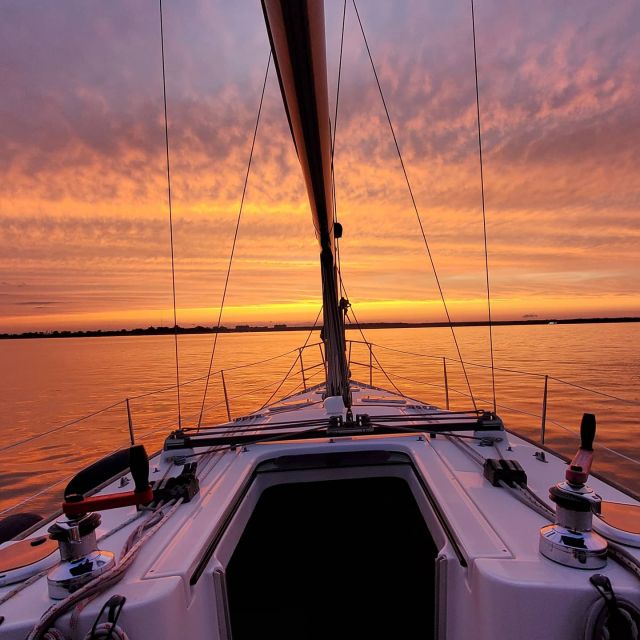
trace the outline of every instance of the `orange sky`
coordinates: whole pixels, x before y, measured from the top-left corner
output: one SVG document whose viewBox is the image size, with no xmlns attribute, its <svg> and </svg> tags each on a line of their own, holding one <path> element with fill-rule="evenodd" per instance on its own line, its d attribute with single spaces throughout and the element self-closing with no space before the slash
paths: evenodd
<svg viewBox="0 0 640 640">
<path fill-rule="evenodd" d="M 172 323 L 170 272 L 157 2 L 66 1 L 6 4 L 0 29 L 0 286 L 0 331 L 127 327 Z M 498 318 L 640 315 L 640 108 L 640 5 L 636 2 L 495 0 L 476 3 L 493 317 Z M 259 1 L 165 0 L 165 31 L 173 181 L 178 322 L 183 325 L 215 323 L 242 186 L 268 47 Z M 360 8 L 453 320 L 483 319 L 486 313 L 472 50 L 468 1 L 366 1 Z M 336 152 L 338 213 L 345 230 L 341 248 L 343 277 L 360 320 L 441 321 L 443 312 L 352 9 L 348 9 Z M 311 322 L 320 306 L 318 252 L 305 193 L 274 73 L 270 75 L 223 323 Z M 330 97 L 334 105 L 341 2 L 326 3 Z"/>
</svg>

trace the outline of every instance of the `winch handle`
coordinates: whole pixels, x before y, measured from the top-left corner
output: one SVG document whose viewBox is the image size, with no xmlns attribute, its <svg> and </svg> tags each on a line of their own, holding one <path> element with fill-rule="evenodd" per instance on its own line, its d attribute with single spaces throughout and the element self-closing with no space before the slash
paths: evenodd
<svg viewBox="0 0 640 640">
<path fill-rule="evenodd" d="M 135 445 L 130 447 L 129 454 L 130 457 L 129 461 L 130 469 L 136 492 L 141 492 L 146 490 L 149 486 L 149 460 L 145 449 L 143 445 Z"/>
<path fill-rule="evenodd" d="M 593 451 L 593 443 L 596 433 L 596 418 L 594 414 L 584 413 L 582 418 L 580 430 L 581 444 L 580 448 L 589 451 Z"/>
<path fill-rule="evenodd" d="M 580 431 L 581 442 L 580 447 L 568 467 L 565 474 L 566 481 L 570 484 L 576 486 L 583 486 L 587 481 L 593 461 L 593 442 L 595 438 L 596 428 L 596 418 L 594 414 L 584 413 L 582 419 Z"/>
<path fill-rule="evenodd" d="M 153 491 L 149 481 L 149 463 L 147 454 L 143 445 L 133 445 L 129 451 L 129 464 L 132 477 L 134 481 L 134 490 L 125 492 L 87 497 L 78 494 L 66 496 L 66 501 L 62 503 L 62 509 L 67 517 L 76 517 L 86 513 L 134 505 L 147 504 L 153 500 Z"/>
</svg>

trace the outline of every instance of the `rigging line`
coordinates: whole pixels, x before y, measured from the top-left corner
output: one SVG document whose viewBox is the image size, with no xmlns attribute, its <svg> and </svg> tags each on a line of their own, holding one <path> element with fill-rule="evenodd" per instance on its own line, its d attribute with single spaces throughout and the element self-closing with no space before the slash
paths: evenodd
<svg viewBox="0 0 640 640">
<path fill-rule="evenodd" d="M 378 76 L 369 46 L 355 0 L 352 0 L 365 45 L 388 122 L 412 203 L 418 222 L 440 296 L 449 325 L 459 359 L 462 363 L 462 356 L 446 301 L 426 235 L 404 162 L 401 151 L 399 146 L 381 85 Z M 463 363 L 462 365 L 463 373 L 473 403 L 476 408 L 476 403 L 467 372 Z"/>
<path fill-rule="evenodd" d="M 439 361 L 446 360 L 450 362 L 460 362 L 456 359 L 447 356 L 435 355 L 407 351 L 393 348 L 377 343 L 371 343 L 381 349 L 398 353 Z M 509 373 L 540 378 L 544 378 L 546 374 L 531 372 L 509 368 L 499 367 L 495 367 L 496 371 L 500 371 Z M 489 365 L 469 361 L 465 361 L 466 366 L 484 368 L 489 368 Z M 607 396 L 617 399 L 633 403 L 634 401 L 629 401 L 613 396 Z M 584 389 L 593 393 L 601 393 L 596 391 L 585 388 Z M 556 379 L 559 382 L 565 382 L 559 379 Z M 549 379 L 555 379 L 549 375 Z"/>
<path fill-rule="evenodd" d="M 311 328 L 303 345 L 298 352 L 298 356 L 294 360 L 291 366 L 278 386 L 267 400 L 262 405 L 258 410 L 259 412 L 266 407 L 273 399 L 284 384 L 293 370 L 299 358 L 300 351 L 305 349 L 310 339 L 319 319 L 323 309 L 323 307 L 321 306 Z"/>
<path fill-rule="evenodd" d="M 160 25 L 163 92 L 164 120 L 167 181 L 168 202 L 171 258 L 172 290 L 174 330 L 175 366 L 176 364 L 176 389 L 178 420 L 178 427 L 181 428 L 181 408 L 179 366 L 178 338 L 177 323 L 176 292 L 174 247 L 172 205 L 170 163 L 168 126 L 167 105 L 166 79 L 164 45 L 163 15 L 162 0 L 159 0 Z"/>
<path fill-rule="evenodd" d="M 566 385 L 574 388 L 582 390 L 587 392 L 605 397 L 619 401 L 624 403 L 636 405 L 640 404 L 639 401 L 620 397 L 604 392 L 599 391 L 574 383 L 549 375 L 549 379 Z"/>
<path fill-rule="evenodd" d="M 229 401 L 247 397 L 253 394 L 255 394 L 271 388 L 277 383 L 274 379 L 272 381 L 266 384 L 259 387 L 255 387 L 251 388 L 243 387 L 243 391 L 235 395 L 229 395 L 228 398 Z M 224 399 L 217 402 L 215 402 L 207 406 L 206 408 L 209 409 L 219 406 L 221 406 L 225 403 Z"/>
<path fill-rule="evenodd" d="M 14 510 L 18 507 L 23 505 L 50 491 L 62 483 L 67 482 L 77 474 L 71 474 L 49 485 L 43 489 L 17 502 L 12 504 L 8 507 L 0 511 L 0 516 Z"/>
<path fill-rule="evenodd" d="M 243 209 L 257 135 L 269 71 L 271 63 L 272 55 L 271 49 L 269 49 L 268 63 L 266 67 L 262 89 L 249 156 L 243 187 L 229 261 L 219 311 L 217 323 L 217 329 L 219 329 L 225 302 L 232 264 L 234 256 Z M 202 421 L 213 363 L 219 334 L 216 330 L 209 364 L 197 427 L 199 429 Z"/>
<path fill-rule="evenodd" d="M 303 384 L 300 382 L 286 395 L 279 398 L 276 402 L 280 403 L 290 399 L 299 394 L 296 393 L 297 389 Z M 307 388 L 307 392 L 315 391 L 321 388 L 325 385 L 325 382 L 321 382 L 317 384 Z M 307 406 L 311 406 L 316 403 L 311 403 Z M 323 403 L 321 399 L 318 403 L 319 404 Z"/>
<path fill-rule="evenodd" d="M 261 364 L 272 361 L 276 359 L 284 357 L 290 354 L 298 351 L 297 347 L 283 354 L 264 359 L 256 362 L 243 365 L 239 365 L 235 367 L 230 367 L 225 369 L 226 372 L 244 368 L 255 365 Z M 141 435 L 139 439 L 142 440 L 161 431 L 167 429 L 164 420 L 163 420 L 148 428 L 153 430 L 151 431 L 147 431 L 145 434 Z M 215 402 L 205 406 L 205 410 L 208 410 L 214 407 L 220 406 L 224 404 L 224 400 L 215 403 Z M 131 397 L 130 400 L 142 398 L 157 392 L 149 392 L 149 393 Z M 259 389 L 254 389 L 253 392 L 260 391 L 266 389 L 276 383 L 272 383 Z M 199 381 L 205 379 L 206 376 L 201 376 L 201 377 L 193 379 L 189 382 Z M 230 399 L 234 399 L 248 395 L 246 393 L 236 396 L 230 397 Z M 194 419 L 197 415 L 197 413 L 191 415 L 186 418 L 187 422 L 192 416 Z M 308 345 L 305 341 L 305 348 L 309 346 L 314 346 L 322 343 L 315 343 L 312 345 Z M 211 376 L 215 376 L 217 374 L 221 372 L 219 371 L 211 373 Z M 174 386 L 159 390 L 159 392 L 163 391 L 167 389 L 172 389 Z M 82 420 L 92 416 L 86 416 L 80 419 Z M 125 401 L 121 401 L 117 404 L 124 404 Z M 297 357 L 294 361 L 294 366 L 297 361 Z M 190 431 L 190 428 L 186 428 L 185 431 Z M 103 409 L 98 412 L 99 413 L 107 409 Z M 162 425 L 158 429 L 156 425 Z M 188 382 L 183 384 L 184 387 Z M 290 370 L 288 375 L 290 374 L 291 370 Z M 280 387 L 283 385 L 280 383 Z M 63 425 L 64 427 L 69 425 Z M 116 406 L 118 405 L 111 405 Z"/>
<path fill-rule="evenodd" d="M 125 400 L 121 400 L 101 409 L 94 411 L 79 418 L 74 419 L 56 427 L 54 427 L 46 431 L 12 443 L 0 448 L 0 452 L 3 452 L 26 443 L 28 443 L 64 429 L 70 426 L 74 425 L 103 413 L 126 402 Z"/>
<path fill-rule="evenodd" d="M 388 381 L 399 394 L 405 396 L 402 392 L 396 385 L 383 367 L 376 355 L 371 350 L 371 356 L 378 366 L 380 371 L 382 372 Z M 364 342 L 370 345 L 372 344 L 366 338 L 354 311 L 353 306 L 349 305 L 350 312 L 355 322 L 357 328 L 360 333 Z M 348 299 L 348 294 L 345 286 L 340 275 L 340 280 L 342 284 L 343 288 L 345 292 L 345 295 Z"/>
<path fill-rule="evenodd" d="M 297 351 L 297 349 L 293 349 L 284 353 L 257 361 L 245 364 L 225 368 L 224 371 L 228 372 L 259 365 L 279 359 Z M 132 401 L 144 398 L 171 390 L 175 388 L 175 385 L 170 385 L 133 396 L 129 396 L 129 400 Z M 182 388 L 183 387 L 205 380 L 206 375 L 195 377 L 181 383 Z M 210 372 L 210 378 L 220 374 L 221 370 Z M 124 400 L 120 402 L 125 402 Z"/>
<path fill-rule="evenodd" d="M 494 357 L 491 304 L 488 250 L 484 181 L 480 110 L 478 72 L 474 4 L 474 0 L 470 0 L 471 6 L 475 81 L 478 143 L 480 176 L 483 231 L 486 285 L 490 355 L 493 404 L 494 414 L 496 411 L 496 391 Z"/>
<path fill-rule="evenodd" d="M 337 220 L 337 210 L 336 191 L 334 167 L 335 145 L 336 141 L 337 123 L 339 102 L 341 79 L 342 64 L 346 9 L 347 0 L 344 0 L 341 32 L 341 36 L 338 71 L 336 93 L 336 97 L 334 117 L 331 145 L 331 175 L 333 198 L 333 217 L 334 227 Z M 335 238 L 336 247 L 337 269 L 339 274 L 341 274 L 341 265 L 339 239 Z M 340 277 L 340 296 L 344 298 L 343 291 L 342 282 Z"/>
<path fill-rule="evenodd" d="M 635 405 L 640 405 L 640 401 L 625 398 L 587 387 L 561 379 L 551 375 L 547 374 L 548 379 L 592 394 L 608 398 L 623 403 Z M 380 349 L 381 349 L 401 354 L 441 361 L 443 358 L 450 362 L 459 362 L 459 360 L 444 356 L 439 356 L 397 349 L 376 343 L 370 343 Z M 538 378 L 544 378 L 545 374 L 504 367 L 495 367 L 496 371 Z M 489 368 L 489 365 L 465 360 L 464 364 L 471 367 L 484 368 Z"/>
<path fill-rule="evenodd" d="M 371 354 L 373 359 L 379 367 L 375 368 L 383 373 L 383 374 L 396 391 L 399 394 L 403 396 L 405 395 L 398 387 L 393 381 L 390 376 L 387 372 L 382 366 L 376 355 L 372 352 Z M 359 322 L 356 317 L 352 306 L 350 306 L 351 311 L 356 327 L 360 332 L 362 336 L 364 341 L 367 342 Z M 368 368 L 368 364 L 364 366 Z M 345 291 L 346 294 L 346 288 Z"/>
</svg>

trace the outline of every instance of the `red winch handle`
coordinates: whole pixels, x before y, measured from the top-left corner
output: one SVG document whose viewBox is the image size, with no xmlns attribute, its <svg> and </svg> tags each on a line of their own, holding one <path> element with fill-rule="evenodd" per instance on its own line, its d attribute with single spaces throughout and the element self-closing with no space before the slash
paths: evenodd
<svg viewBox="0 0 640 640">
<path fill-rule="evenodd" d="M 593 443 L 596 431 L 596 419 L 594 414 L 584 413 L 582 419 L 580 431 L 581 441 L 580 447 L 568 467 L 565 474 L 566 480 L 569 484 L 579 486 L 583 485 L 587 482 L 593 460 Z"/>
<path fill-rule="evenodd" d="M 134 505 L 147 504 L 153 500 L 153 491 L 149 481 L 149 463 L 147 454 L 143 445 L 133 445 L 129 451 L 129 465 L 135 488 L 131 491 L 120 493 L 88 497 L 84 497 L 80 495 L 68 496 L 66 501 L 62 505 L 63 512 L 68 516 L 77 516 L 88 512 L 104 510 Z"/>
</svg>

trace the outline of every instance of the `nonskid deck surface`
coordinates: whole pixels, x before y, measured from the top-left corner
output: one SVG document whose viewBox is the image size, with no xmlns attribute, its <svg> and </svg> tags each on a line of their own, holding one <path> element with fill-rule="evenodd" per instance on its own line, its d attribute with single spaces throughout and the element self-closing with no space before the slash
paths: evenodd
<svg viewBox="0 0 640 640">
<path fill-rule="evenodd" d="M 440 594 L 436 614 L 440 637 L 466 638 L 472 628 L 477 638 L 505 637 L 536 638 L 579 638 L 577 622 L 600 600 L 588 578 L 595 573 L 608 575 L 618 595 L 640 605 L 638 578 L 612 560 L 601 571 L 582 571 L 562 566 L 543 557 L 538 550 L 540 528 L 549 521 L 514 498 L 510 491 L 490 485 L 477 458 L 503 458 L 517 460 L 527 473 L 529 488 L 549 505 L 548 488 L 562 479 L 566 466 L 560 458 L 547 453 L 545 463 L 539 459 L 537 447 L 503 431 L 494 442 L 466 430 L 457 437 L 406 431 L 334 437 L 320 431 L 304 441 L 286 437 L 291 431 L 332 418 L 322 399 L 323 388 L 319 386 L 231 422 L 216 426 L 219 434 L 248 433 L 256 437 L 253 444 L 168 450 L 150 460 L 150 479 L 156 482 L 181 473 L 184 463 L 196 461 L 200 492 L 188 503 L 160 508 L 168 516 L 149 536 L 121 579 L 75 613 L 77 632 L 70 634 L 70 614 L 65 612 L 56 625 L 70 637 L 84 637 L 107 599 L 117 593 L 127 598 L 120 621 L 130 638 L 226 638 L 225 569 L 263 488 L 279 482 L 304 482 L 373 477 L 401 477 L 409 484 L 438 548 L 436 587 Z M 45 574 L 31 582 L 0 587 L 0 639 L 24 639 L 50 605 Z M 364 384 L 353 383 L 353 416 L 366 413 L 373 423 L 382 417 L 404 417 L 403 426 L 410 430 L 412 418 L 423 426 L 428 414 L 443 414 L 437 407 Z M 103 512 L 98 535 L 100 547 L 121 556 L 124 544 L 136 526 L 151 516 L 130 506 Z M 606 500 L 637 505 L 631 497 L 593 477 L 589 484 Z M 127 475 L 100 491 L 106 494 L 128 490 Z M 265 429 L 283 433 L 272 440 L 258 441 Z M 384 570 L 385 548 L 372 561 Z M 467 419 L 471 425 L 477 415 L 455 416 L 455 424 Z M 49 522 L 29 536 L 38 537 L 48 530 Z M 627 552 L 640 559 L 640 550 L 627 547 Z M 305 467 L 302 459 L 322 461 Z M 401 545 L 403 540 L 388 540 L 388 546 Z M 331 462 L 337 453 L 342 456 L 340 463 Z M 428 621 L 429 633 L 435 623 Z"/>
</svg>

